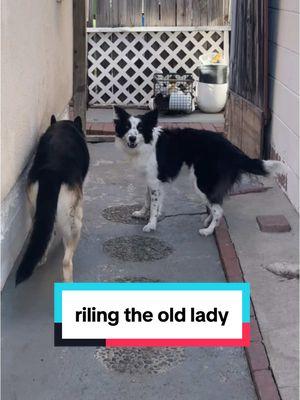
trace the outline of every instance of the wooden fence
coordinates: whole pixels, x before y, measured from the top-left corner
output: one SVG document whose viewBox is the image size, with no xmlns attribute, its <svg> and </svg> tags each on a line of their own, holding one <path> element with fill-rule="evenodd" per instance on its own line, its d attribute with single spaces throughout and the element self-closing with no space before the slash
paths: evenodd
<svg viewBox="0 0 300 400">
<path fill-rule="evenodd" d="M 113 104 L 122 105 L 147 106 L 153 94 L 153 73 L 160 71 L 164 73 L 173 72 L 180 74 L 190 73 L 197 79 L 199 63 L 199 57 L 203 54 L 210 54 L 214 52 L 222 54 L 224 58 L 228 60 L 229 26 L 206 26 L 204 27 L 142 27 L 88 28 L 88 89 L 90 106 L 108 106 Z"/>
<path fill-rule="evenodd" d="M 265 58 L 268 54 L 266 47 L 265 38 L 267 34 L 264 29 L 264 1 L 258 0 L 234 0 L 235 6 L 233 20 L 233 30 L 234 40 L 232 40 L 231 53 L 231 61 L 230 89 L 235 93 L 262 109 L 264 109 L 265 99 L 267 95 L 265 77 L 268 73 L 265 70 L 267 67 Z"/>
<path fill-rule="evenodd" d="M 233 0 L 232 5 L 233 10 L 232 17 L 232 32 L 231 37 L 229 93 L 229 97 L 226 109 L 226 128 L 227 134 L 230 140 L 250 156 L 256 158 L 262 156 L 265 146 L 266 137 L 264 128 L 268 121 L 268 4 L 268 0 Z"/>
<path fill-rule="evenodd" d="M 221 26 L 230 24 L 230 0 L 135 0 L 90 0 L 89 11 L 89 26 L 92 26 L 92 21 L 95 17 L 97 27 L 110 27 L 167 26 Z"/>
</svg>

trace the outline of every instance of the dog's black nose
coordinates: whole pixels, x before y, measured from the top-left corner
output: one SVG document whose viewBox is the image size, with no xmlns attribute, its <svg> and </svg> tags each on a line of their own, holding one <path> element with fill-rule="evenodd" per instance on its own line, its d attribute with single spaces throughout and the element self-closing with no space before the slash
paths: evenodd
<svg viewBox="0 0 300 400">
<path fill-rule="evenodd" d="M 130 143 L 134 143 L 136 141 L 136 137 L 134 136 L 129 136 L 129 138 L 128 138 Z"/>
</svg>

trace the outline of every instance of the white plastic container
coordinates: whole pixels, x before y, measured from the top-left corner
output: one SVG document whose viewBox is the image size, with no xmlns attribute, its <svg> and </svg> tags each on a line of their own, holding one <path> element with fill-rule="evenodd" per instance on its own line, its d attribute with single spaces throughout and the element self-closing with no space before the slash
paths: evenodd
<svg viewBox="0 0 300 400">
<path fill-rule="evenodd" d="M 228 87 L 228 67 L 223 61 L 214 63 L 212 61 L 216 54 L 212 53 L 213 54 L 209 57 L 200 56 L 199 77 L 199 81 L 197 84 L 197 90 L 196 101 L 201 111 L 208 113 L 217 113 L 223 110 L 226 104 Z"/>
<path fill-rule="evenodd" d="M 198 106 L 200 110 L 206 113 L 216 113 L 221 112 L 224 108 L 226 104 L 228 87 L 228 83 L 217 84 L 198 82 L 197 85 L 197 94 L 196 101 Z"/>
</svg>

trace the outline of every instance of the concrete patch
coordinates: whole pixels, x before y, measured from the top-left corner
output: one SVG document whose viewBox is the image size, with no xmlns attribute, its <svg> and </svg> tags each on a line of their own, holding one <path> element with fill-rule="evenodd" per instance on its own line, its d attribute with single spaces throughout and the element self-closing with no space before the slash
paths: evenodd
<svg viewBox="0 0 300 400">
<path fill-rule="evenodd" d="M 185 360 L 185 350 L 182 348 L 177 348 L 167 347 L 163 348 L 151 347 L 146 348 L 98 348 L 95 353 L 95 358 L 101 362 L 108 370 L 122 373 L 142 375 L 147 374 L 162 374 L 179 365 Z"/>
<path fill-rule="evenodd" d="M 155 238 L 136 235 L 131 236 L 126 236 L 114 238 L 107 241 L 103 244 L 103 248 L 104 252 L 110 255 L 111 257 L 119 259 L 123 261 L 132 261 L 136 262 L 147 261 L 152 261 L 159 260 L 168 256 L 173 252 L 172 248 L 163 241 Z"/>
<path fill-rule="evenodd" d="M 118 282 L 135 282 L 140 283 L 157 282 L 161 282 L 161 280 L 157 279 L 153 279 L 145 277 L 125 277 L 121 278 L 117 278 L 113 281 Z"/>
<path fill-rule="evenodd" d="M 114 277 L 116 278 L 110 279 L 105 279 L 101 281 L 106 282 L 117 282 L 124 283 L 128 282 L 141 283 L 162 282 L 162 280 L 158 279 L 154 279 L 146 277 L 140 276 L 127 276 L 123 277 L 119 276 Z"/>
<path fill-rule="evenodd" d="M 138 210 L 142 208 L 142 206 L 137 204 L 133 204 L 135 205 L 125 205 L 115 206 L 107 208 L 102 211 L 102 216 L 109 221 L 127 224 L 138 225 L 145 224 L 145 219 L 137 218 L 133 218 L 132 215 L 133 212 Z"/>
<path fill-rule="evenodd" d="M 265 269 L 274 274 L 287 279 L 299 279 L 299 265 L 297 264 L 293 264 L 285 262 L 275 262 L 264 267 Z"/>
</svg>

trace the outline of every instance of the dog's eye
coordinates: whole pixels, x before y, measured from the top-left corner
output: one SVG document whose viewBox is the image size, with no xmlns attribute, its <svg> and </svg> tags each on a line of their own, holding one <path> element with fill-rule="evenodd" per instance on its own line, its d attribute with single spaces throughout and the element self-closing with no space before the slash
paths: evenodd
<svg viewBox="0 0 300 400">
<path fill-rule="evenodd" d="M 140 132 L 142 132 L 142 125 L 139 123 L 137 126 L 137 130 Z"/>
</svg>

